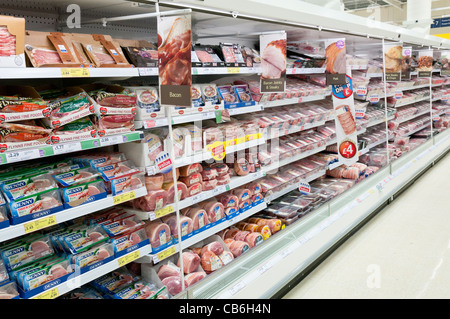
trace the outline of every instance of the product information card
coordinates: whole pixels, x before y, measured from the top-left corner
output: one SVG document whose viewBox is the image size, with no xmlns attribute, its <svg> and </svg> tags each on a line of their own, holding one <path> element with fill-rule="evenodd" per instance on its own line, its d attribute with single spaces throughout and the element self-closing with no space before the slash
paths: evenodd
<svg viewBox="0 0 450 319">
<path fill-rule="evenodd" d="M 260 35 L 261 59 L 261 87 L 260 89 L 262 93 L 280 93 L 285 92 L 286 84 L 286 67 L 287 45 L 287 37 L 285 32 L 279 32 L 281 33 L 267 34 Z"/>
</svg>

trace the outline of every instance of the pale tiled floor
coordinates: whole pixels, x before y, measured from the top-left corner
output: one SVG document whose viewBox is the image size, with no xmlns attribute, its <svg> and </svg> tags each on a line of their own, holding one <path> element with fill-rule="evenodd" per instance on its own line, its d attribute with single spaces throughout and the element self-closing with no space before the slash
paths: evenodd
<svg viewBox="0 0 450 319">
<path fill-rule="evenodd" d="M 284 299 L 324 299 L 328 298 L 343 299 L 351 298 L 362 299 L 403 299 L 450 298 L 450 154 L 448 154 L 390 205 L 378 214 L 332 254 L 306 278 L 290 291 Z"/>
</svg>

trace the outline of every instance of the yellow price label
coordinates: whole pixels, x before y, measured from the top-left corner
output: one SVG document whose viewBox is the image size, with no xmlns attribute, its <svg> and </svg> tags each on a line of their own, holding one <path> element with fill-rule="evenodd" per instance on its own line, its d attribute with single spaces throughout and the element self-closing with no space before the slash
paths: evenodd
<svg viewBox="0 0 450 319">
<path fill-rule="evenodd" d="M 155 211 L 155 218 L 159 218 L 171 213 L 174 212 L 173 206 L 171 205 L 170 205 Z"/>
<path fill-rule="evenodd" d="M 135 191 L 130 191 L 132 192 L 129 192 L 115 196 L 113 197 L 114 205 L 117 205 L 122 203 L 136 198 L 136 194 Z"/>
<path fill-rule="evenodd" d="M 140 252 L 137 250 L 118 259 L 118 263 L 119 267 L 123 266 L 139 258 L 140 258 Z"/>
<path fill-rule="evenodd" d="M 57 224 L 56 217 L 54 216 L 49 216 L 44 218 L 32 221 L 24 224 L 24 229 L 25 233 L 29 233 Z"/>
<path fill-rule="evenodd" d="M 260 133 L 256 133 L 258 134 L 252 134 L 246 135 L 246 141 L 249 141 L 256 140 L 262 137 L 262 134 Z"/>
<path fill-rule="evenodd" d="M 236 144 L 240 144 L 245 142 L 246 141 L 246 137 L 244 136 L 245 137 L 240 137 L 236 139 Z"/>
<path fill-rule="evenodd" d="M 228 73 L 240 73 L 240 71 L 239 67 L 228 67 L 227 70 Z"/>
<path fill-rule="evenodd" d="M 61 72 L 62 77 L 90 77 L 90 73 L 88 68 L 63 68 L 62 67 Z"/>
<path fill-rule="evenodd" d="M 175 254 L 176 253 L 176 249 L 175 246 L 171 246 L 173 247 L 168 248 L 157 254 L 158 260 L 160 261 L 165 259 Z"/>
<path fill-rule="evenodd" d="M 58 297 L 59 296 L 59 292 L 57 287 L 54 288 L 36 296 L 31 299 L 54 299 Z"/>
</svg>

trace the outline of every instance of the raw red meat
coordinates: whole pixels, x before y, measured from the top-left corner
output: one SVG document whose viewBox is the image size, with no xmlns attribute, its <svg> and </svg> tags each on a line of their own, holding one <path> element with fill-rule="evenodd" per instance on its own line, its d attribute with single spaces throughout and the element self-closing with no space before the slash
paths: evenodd
<svg viewBox="0 0 450 319">
<path fill-rule="evenodd" d="M 214 253 L 208 250 L 204 252 L 203 251 L 201 258 L 201 265 L 203 269 L 204 269 L 206 273 L 210 273 L 218 269 L 220 269 L 224 265 L 221 259 Z"/>
<path fill-rule="evenodd" d="M 42 49 L 37 48 L 32 50 L 31 55 L 34 60 L 37 67 L 41 66 L 45 64 L 59 64 L 63 63 L 57 51 L 56 50 L 52 50 Z"/>
<path fill-rule="evenodd" d="M 214 242 L 208 244 L 203 247 L 202 246 L 201 254 L 202 254 L 207 251 L 210 251 L 217 255 L 223 254 L 224 248 L 222 243 L 218 241 L 214 241 Z"/>
<path fill-rule="evenodd" d="M 203 179 L 201 173 L 193 173 L 192 175 L 186 176 L 181 175 L 180 180 L 182 182 L 188 187 L 189 187 L 197 183 L 203 182 L 202 181 Z"/>
<path fill-rule="evenodd" d="M 203 190 L 203 186 L 202 182 L 200 182 L 193 185 L 188 188 L 188 193 L 187 197 L 191 197 L 196 195 L 202 192 Z"/>
<path fill-rule="evenodd" d="M 147 195 L 138 199 L 139 200 L 139 207 L 144 211 L 150 212 L 153 211 L 163 208 L 166 204 L 168 204 L 169 195 L 167 191 L 163 190 L 151 190 L 153 191 L 148 191 Z"/>
<path fill-rule="evenodd" d="M 196 271 L 200 263 L 200 256 L 192 252 L 184 252 L 182 253 L 183 263 L 183 270 L 185 274 L 188 274 L 193 272 Z M 180 267 L 181 263 L 179 258 L 176 266 Z"/>
<path fill-rule="evenodd" d="M 203 168 L 199 163 L 194 163 L 189 165 L 181 167 L 179 169 L 180 176 L 185 176 L 183 177 L 189 176 L 193 174 L 202 172 Z"/>
<path fill-rule="evenodd" d="M 214 168 L 208 167 L 204 167 L 201 173 L 203 181 L 215 179 L 218 175 L 217 170 Z"/>
<path fill-rule="evenodd" d="M 153 220 L 155 221 L 147 221 L 145 225 L 145 231 L 152 247 L 155 248 L 159 247 L 164 244 L 171 240 L 171 232 L 170 227 L 166 224 L 158 220 Z"/>
<path fill-rule="evenodd" d="M 207 212 L 208 218 L 210 222 L 211 223 L 215 222 L 225 217 L 224 212 L 224 207 L 222 203 L 218 202 L 215 200 L 208 200 L 203 202 L 199 203 L 199 206 L 203 208 Z"/>
<path fill-rule="evenodd" d="M 206 277 L 207 274 L 203 271 L 198 271 L 200 272 L 193 272 L 185 276 L 185 280 L 187 284 L 187 287 L 191 286 L 196 283 L 198 282 L 205 277 Z"/>
<path fill-rule="evenodd" d="M 263 238 L 261 234 L 257 232 L 251 232 L 246 236 L 245 241 L 246 242 L 249 244 L 250 248 L 254 247 L 255 246 L 263 241 Z"/>
<path fill-rule="evenodd" d="M 209 224 L 209 220 L 207 214 L 205 210 L 199 207 L 192 207 L 186 212 L 186 216 L 191 218 L 193 222 L 193 230 L 197 230 L 203 227 L 208 224 Z"/>
<path fill-rule="evenodd" d="M 164 177 L 163 174 L 159 173 L 152 176 L 145 176 L 145 184 L 147 191 L 149 191 L 160 190 L 164 181 Z"/>
<path fill-rule="evenodd" d="M 210 180 L 206 180 L 202 182 L 203 187 L 203 191 L 207 191 L 212 190 L 216 187 L 218 183 L 217 179 L 212 179 Z"/>
<path fill-rule="evenodd" d="M 232 253 L 235 258 L 238 257 L 247 251 L 248 251 L 249 247 L 249 246 L 246 242 L 235 240 L 229 238 L 225 240 L 225 243 Z"/>
<path fill-rule="evenodd" d="M 175 185 L 173 182 L 169 182 L 163 184 L 162 188 L 167 191 L 168 195 L 168 204 L 174 203 Z M 178 200 L 182 200 L 188 197 L 188 190 L 187 186 L 183 183 L 179 181 L 176 183 L 177 191 L 178 197 L 177 195 Z"/>
<path fill-rule="evenodd" d="M 157 273 L 157 274 L 161 281 L 162 280 L 168 277 L 175 276 L 179 276 L 181 275 L 181 271 L 179 267 L 175 266 L 173 263 L 169 262 L 168 264 L 162 265 L 159 269 Z"/>
<path fill-rule="evenodd" d="M 180 218 L 181 232 L 181 236 L 185 236 L 193 231 L 193 223 L 192 219 L 186 216 L 181 215 Z M 173 237 L 178 238 L 178 228 L 177 219 L 176 215 L 169 215 L 171 216 L 166 216 L 163 218 L 163 222 L 164 222 L 168 225 L 169 225 L 171 233 Z"/>
<path fill-rule="evenodd" d="M 227 193 L 220 195 L 218 198 L 225 208 L 236 207 L 238 207 L 239 200 L 237 196 L 230 193 Z"/>
<path fill-rule="evenodd" d="M 162 282 L 167 288 L 169 293 L 173 296 L 177 295 L 178 294 L 182 291 L 182 284 L 181 277 L 179 276 L 171 276 L 163 279 Z M 187 287 L 187 284 L 185 280 L 185 287 Z"/>
</svg>

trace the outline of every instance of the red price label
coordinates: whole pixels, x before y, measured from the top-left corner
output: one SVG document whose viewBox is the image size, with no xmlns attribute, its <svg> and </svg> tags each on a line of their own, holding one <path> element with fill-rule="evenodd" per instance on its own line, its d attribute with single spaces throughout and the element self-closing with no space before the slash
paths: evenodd
<svg viewBox="0 0 450 319">
<path fill-rule="evenodd" d="M 342 157 L 347 158 L 352 158 L 356 155 L 357 151 L 356 145 L 353 142 L 349 141 L 344 141 L 344 142 L 340 144 L 339 151 Z"/>
</svg>

